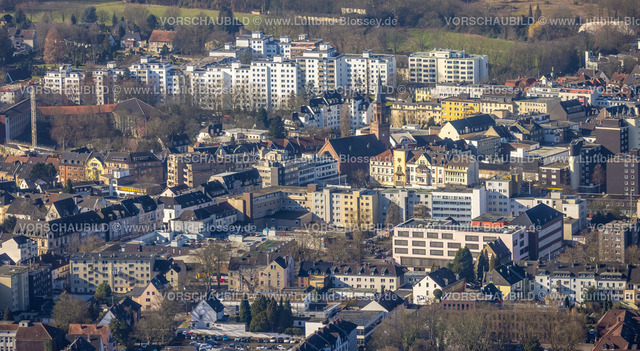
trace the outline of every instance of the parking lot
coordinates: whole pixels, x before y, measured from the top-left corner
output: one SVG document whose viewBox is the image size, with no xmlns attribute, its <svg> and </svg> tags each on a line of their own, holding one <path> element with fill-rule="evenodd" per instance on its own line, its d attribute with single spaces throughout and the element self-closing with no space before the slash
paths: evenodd
<svg viewBox="0 0 640 351">
<path fill-rule="evenodd" d="M 256 335 L 252 336 L 242 336 L 220 335 L 209 333 L 205 333 L 201 330 L 194 330 L 188 331 L 186 330 L 182 332 L 185 340 L 180 344 L 184 345 L 195 346 L 199 350 L 211 350 L 232 349 L 240 351 L 247 350 L 288 350 L 301 341 L 302 337 L 294 338 L 296 337 L 285 336 L 275 337 L 277 336 L 266 337 L 258 336 L 258 334 L 268 334 L 266 333 L 247 333 Z M 211 330 L 203 330 L 208 332 L 212 332 Z"/>
</svg>

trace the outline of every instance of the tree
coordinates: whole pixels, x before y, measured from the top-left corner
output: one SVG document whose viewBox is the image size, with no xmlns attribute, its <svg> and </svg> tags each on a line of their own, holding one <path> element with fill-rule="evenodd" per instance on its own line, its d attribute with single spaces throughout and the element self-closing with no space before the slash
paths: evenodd
<svg viewBox="0 0 640 351">
<path fill-rule="evenodd" d="M 477 263 L 476 267 L 477 273 L 477 280 L 482 281 L 485 272 L 489 271 L 489 261 L 488 263 L 486 252 L 484 252 L 484 253 L 478 256 L 477 259 Z"/>
<path fill-rule="evenodd" d="M 426 205 L 420 204 L 416 204 L 418 205 L 414 205 L 413 210 L 412 218 L 417 219 L 428 219 L 429 217 L 428 209 Z"/>
<path fill-rule="evenodd" d="M 79 298 L 74 297 L 64 292 L 60 296 L 59 300 L 54 306 L 52 315 L 55 321 L 56 326 L 67 332 L 70 324 L 82 323 L 86 323 L 90 321 L 90 317 L 89 304 L 85 301 Z"/>
<path fill-rule="evenodd" d="M 6 64 L 12 59 L 14 51 L 14 47 L 12 42 L 6 29 L 3 26 L 0 30 L 0 64 Z"/>
<path fill-rule="evenodd" d="M 443 293 L 441 289 L 435 289 L 433 292 L 434 298 L 437 300 L 441 300 Z"/>
<path fill-rule="evenodd" d="M 94 294 L 94 299 L 98 301 L 103 301 L 107 298 L 111 297 L 112 293 L 112 290 L 109 284 L 105 282 L 103 282 L 96 287 L 96 290 Z"/>
<path fill-rule="evenodd" d="M 247 327 L 250 325 L 251 321 L 251 308 L 248 300 L 246 294 L 245 294 L 241 303 L 239 312 L 240 320 L 245 323 Z"/>
<path fill-rule="evenodd" d="M 65 49 L 63 43 L 63 39 L 58 31 L 57 26 L 53 25 L 48 32 L 45 39 L 45 44 L 44 49 L 43 58 L 46 63 L 60 63 L 65 55 Z M 72 19 L 73 22 L 73 16 Z"/>
<path fill-rule="evenodd" d="M 264 108 L 260 108 L 256 113 L 254 117 L 255 119 L 255 128 L 260 129 L 267 129 L 269 125 L 267 110 Z"/>
<path fill-rule="evenodd" d="M 14 317 L 12 312 L 10 308 L 8 307 L 7 307 L 4 312 L 3 316 L 3 320 L 6 321 L 14 321 Z"/>
<path fill-rule="evenodd" d="M 266 311 L 262 311 L 262 312 L 252 318 L 249 329 L 252 332 L 258 332 L 265 331 L 269 330 L 270 327 Z"/>
<path fill-rule="evenodd" d="M 197 261 L 201 266 L 202 271 L 206 274 L 208 292 L 210 292 L 212 287 L 212 278 L 217 275 L 217 287 L 220 288 L 220 282 L 223 264 L 228 263 L 228 252 L 222 244 L 214 242 L 212 242 L 201 249 L 196 253 L 195 257 Z"/>
<path fill-rule="evenodd" d="M 540 344 L 538 337 L 534 335 L 535 336 L 532 336 L 528 337 L 524 345 L 523 346 L 523 350 L 526 351 L 542 351 L 543 349 L 541 345 Z"/>
<path fill-rule="evenodd" d="M 278 332 L 282 332 L 289 328 L 293 327 L 293 317 L 292 308 L 288 296 L 284 303 L 280 312 L 279 321 Z"/>
<path fill-rule="evenodd" d="M 56 177 L 57 171 L 54 165 L 50 163 L 40 163 L 35 164 L 29 173 L 29 178 L 51 178 Z"/>
<path fill-rule="evenodd" d="M 228 6 L 223 6 L 220 10 L 217 23 L 220 23 L 221 29 L 229 34 L 235 34 L 240 30 L 240 26 L 237 20 L 236 20 L 232 11 Z"/>
<path fill-rule="evenodd" d="M 468 282 L 473 282 L 475 277 L 473 265 L 473 257 L 468 247 L 465 247 L 458 250 L 450 268 L 452 271 Z"/>
<path fill-rule="evenodd" d="M 74 25 L 78 24 L 77 23 L 77 19 L 75 15 L 76 14 L 72 14 L 70 20 L 71 20 L 71 24 Z"/>
<path fill-rule="evenodd" d="M 388 228 L 397 226 L 398 224 L 402 223 L 403 217 L 401 211 L 401 209 L 395 202 L 391 201 L 387 210 L 387 216 L 386 214 L 385 224 L 386 224 Z"/>
<path fill-rule="evenodd" d="M 6 217 L 5 218 L 2 225 L 5 230 L 12 233 L 17 223 L 17 219 L 15 216 L 11 215 L 10 215 Z"/>
<path fill-rule="evenodd" d="M 441 314 L 436 314 L 435 311 L 427 307 L 423 307 L 417 313 L 413 310 L 399 308 L 393 311 L 388 317 L 384 319 L 373 335 L 371 341 L 371 345 L 373 349 L 380 350 L 384 349 L 409 351 L 420 339 L 435 339 L 435 335 L 439 333 L 440 318 Z"/>
<path fill-rule="evenodd" d="M 134 329 L 127 323 L 116 318 L 112 318 L 109 324 L 110 330 L 113 336 L 119 344 L 124 345 L 129 349 L 130 349 L 133 343 L 130 337 Z"/>
<path fill-rule="evenodd" d="M 74 192 L 73 186 L 71 180 L 69 179 L 67 179 L 64 186 L 62 190 L 62 193 L 71 194 L 75 193 Z"/>
<path fill-rule="evenodd" d="M 533 18 L 533 11 L 531 3 L 529 6 L 528 17 L 529 18 Z"/>
<path fill-rule="evenodd" d="M 340 128 L 341 136 L 344 137 L 350 136 L 352 132 L 351 118 L 350 109 L 350 104 L 346 101 L 342 104 L 341 108 L 340 123 Z"/>
<path fill-rule="evenodd" d="M 269 126 L 269 136 L 274 139 L 281 139 L 286 137 L 286 132 L 284 127 L 284 123 L 281 117 L 280 116 L 276 116 L 271 122 Z"/>
<path fill-rule="evenodd" d="M 267 307 L 267 299 L 262 295 L 258 295 L 254 300 L 253 304 L 251 304 L 251 311 L 252 319 L 259 314 L 265 311 Z"/>
<path fill-rule="evenodd" d="M 268 300 L 267 304 L 266 315 L 269 326 L 269 331 L 277 331 L 279 313 L 279 309 L 278 304 L 274 298 L 272 298 Z"/>
<path fill-rule="evenodd" d="M 538 3 L 535 10 L 535 14 L 534 17 L 536 20 L 537 21 L 542 15 L 539 5 Z"/>
<path fill-rule="evenodd" d="M 118 22 L 117 15 L 116 17 L 115 10 L 112 15 L 112 27 L 116 27 L 115 26 Z M 118 38 L 121 39 L 121 37 Z"/>
<path fill-rule="evenodd" d="M 153 30 L 157 28 L 158 24 L 158 22 L 156 16 L 152 14 L 151 14 L 147 17 L 146 22 L 149 30 Z"/>
<path fill-rule="evenodd" d="M 599 163 L 597 163 L 594 168 L 592 176 L 591 182 L 598 185 L 599 192 L 600 192 L 602 183 L 606 182 L 606 173 L 603 166 Z"/>
<path fill-rule="evenodd" d="M 96 12 L 96 8 L 94 6 L 90 6 L 86 8 L 82 11 L 81 17 L 81 21 L 88 24 L 97 22 L 98 17 Z"/>
</svg>

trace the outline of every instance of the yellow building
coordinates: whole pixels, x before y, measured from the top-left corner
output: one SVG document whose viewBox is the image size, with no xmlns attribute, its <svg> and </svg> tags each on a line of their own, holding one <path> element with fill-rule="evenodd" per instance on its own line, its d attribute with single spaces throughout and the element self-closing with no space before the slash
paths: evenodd
<svg viewBox="0 0 640 351">
<path fill-rule="evenodd" d="M 100 176 L 104 174 L 104 170 L 105 166 L 101 159 L 98 157 L 91 157 L 87 162 L 85 166 L 86 174 L 86 180 L 92 181 L 96 181 L 100 179 Z"/>
<path fill-rule="evenodd" d="M 465 118 L 480 112 L 480 102 L 476 100 L 455 98 L 449 98 L 441 100 L 441 119 L 440 123 L 445 123 L 454 120 Z"/>
<path fill-rule="evenodd" d="M 415 101 L 419 102 L 423 102 L 431 100 L 431 90 L 427 88 L 420 88 L 415 91 Z"/>
<path fill-rule="evenodd" d="M 418 124 L 423 127 L 427 126 L 428 122 L 431 120 L 438 124 L 441 119 L 441 107 L 439 103 L 430 101 L 412 102 L 400 102 L 396 101 L 391 105 L 390 114 L 390 122 L 392 126 L 398 128 L 408 124 Z"/>
<path fill-rule="evenodd" d="M 365 230 L 373 230 L 375 225 L 379 224 L 378 213 L 378 192 L 367 190 L 359 190 L 348 192 L 337 192 L 331 195 L 334 205 L 333 216 L 336 224 L 341 227 Z"/>
<path fill-rule="evenodd" d="M 113 292 L 118 293 L 126 293 L 132 290 L 136 287 L 147 286 L 154 277 L 154 265 L 158 257 L 156 254 L 146 253 L 133 253 L 112 252 L 108 253 L 88 253 L 72 256 L 70 260 L 70 289 L 72 293 L 94 293 L 98 285 L 105 283 L 109 284 Z"/>
</svg>

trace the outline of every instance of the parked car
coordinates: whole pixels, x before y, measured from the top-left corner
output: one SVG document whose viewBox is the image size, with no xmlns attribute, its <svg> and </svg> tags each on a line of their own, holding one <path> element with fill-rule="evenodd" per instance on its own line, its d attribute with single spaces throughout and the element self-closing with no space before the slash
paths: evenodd
<svg viewBox="0 0 640 351">
<path fill-rule="evenodd" d="M 274 337 L 273 336 L 270 340 L 271 343 L 273 343 L 277 342 L 277 339 Z"/>
<path fill-rule="evenodd" d="M 228 335 L 224 335 L 222 338 L 222 341 L 229 341 L 230 339 Z"/>
</svg>

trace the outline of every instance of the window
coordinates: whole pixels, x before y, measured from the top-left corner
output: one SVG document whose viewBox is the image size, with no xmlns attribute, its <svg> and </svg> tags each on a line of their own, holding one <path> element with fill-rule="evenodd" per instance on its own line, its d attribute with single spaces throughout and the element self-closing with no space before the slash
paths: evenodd
<svg viewBox="0 0 640 351">
<path fill-rule="evenodd" d="M 395 240 L 394 244 L 400 246 L 408 246 L 408 240 Z"/>
<path fill-rule="evenodd" d="M 465 237 L 465 241 L 477 241 L 475 242 L 479 241 L 479 237 L 476 235 L 466 235 Z"/>
<path fill-rule="evenodd" d="M 415 255 L 424 255 L 426 254 L 426 250 L 424 249 L 412 249 L 412 253 Z"/>
<path fill-rule="evenodd" d="M 412 241 L 412 245 L 418 247 L 424 247 L 426 246 L 426 242 L 424 241 L 414 241 L 416 240 Z"/>
<path fill-rule="evenodd" d="M 430 247 L 441 248 L 445 247 L 444 246 L 444 243 L 442 242 L 430 242 Z"/>
<path fill-rule="evenodd" d="M 444 256 L 443 250 L 430 250 L 430 254 L 433 256 Z"/>
</svg>

